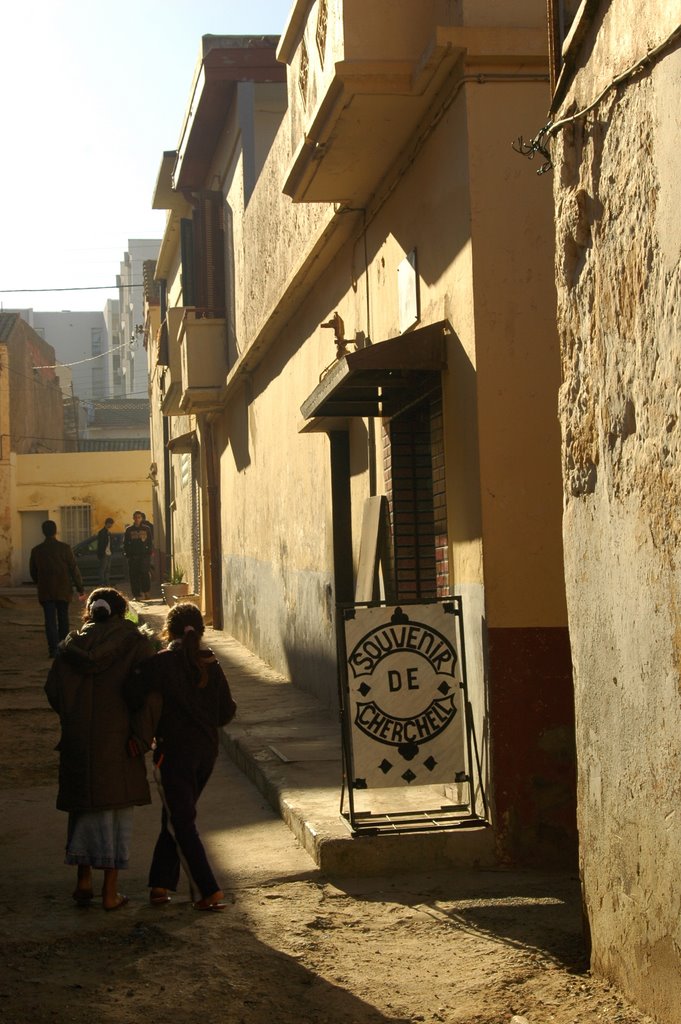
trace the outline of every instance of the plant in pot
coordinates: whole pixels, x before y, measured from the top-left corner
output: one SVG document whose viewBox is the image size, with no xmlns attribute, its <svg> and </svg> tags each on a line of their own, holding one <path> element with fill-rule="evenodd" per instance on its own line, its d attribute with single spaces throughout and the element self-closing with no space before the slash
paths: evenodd
<svg viewBox="0 0 681 1024">
<path fill-rule="evenodd" d="M 176 603 L 188 595 L 189 587 L 188 583 L 184 581 L 185 573 L 184 569 L 178 565 L 174 564 L 166 582 L 161 587 L 164 600 L 167 605 L 172 607 Z"/>
</svg>

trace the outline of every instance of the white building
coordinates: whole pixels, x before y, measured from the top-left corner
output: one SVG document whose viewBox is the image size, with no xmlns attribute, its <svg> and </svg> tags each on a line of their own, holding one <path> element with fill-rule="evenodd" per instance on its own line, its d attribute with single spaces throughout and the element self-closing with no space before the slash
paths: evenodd
<svg viewBox="0 0 681 1024">
<path fill-rule="evenodd" d="M 108 299 L 104 308 L 104 317 L 106 325 L 108 341 L 107 353 L 105 358 L 110 385 L 108 397 L 119 397 L 125 395 L 125 377 L 122 372 L 121 357 L 122 345 L 120 323 L 120 303 L 118 299 L 113 300 Z"/>
<path fill-rule="evenodd" d="M 111 387 L 107 361 L 102 355 L 110 347 L 103 312 L 81 311 L 41 312 L 28 310 L 28 321 L 29 325 L 54 348 L 58 361 L 69 366 L 72 372 L 73 396 L 82 401 L 110 397 Z"/>
<path fill-rule="evenodd" d="M 127 250 L 120 265 L 120 274 L 116 277 L 119 294 L 120 324 L 120 373 L 123 383 L 122 391 L 116 386 L 115 394 L 141 398 L 147 396 L 148 367 L 143 342 L 144 309 L 143 296 L 143 265 L 145 261 L 158 259 L 161 239 L 129 239 Z"/>
</svg>

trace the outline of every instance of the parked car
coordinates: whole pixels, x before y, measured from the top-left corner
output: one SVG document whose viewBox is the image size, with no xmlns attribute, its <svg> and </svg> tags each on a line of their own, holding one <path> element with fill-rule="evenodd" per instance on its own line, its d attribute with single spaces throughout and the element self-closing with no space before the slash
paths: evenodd
<svg viewBox="0 0 681 1024">
<path fill-rule="evenodd" d="M 97 535 L 93 535 L 73 546 L 73 550 L 84 584 L 93 586 L 99 583 L 99 561 L 97 557 Z M 124 533 L 111 533 L 111 550 L 110 583 L 128 579 L 127 561 L 123 553 Z"/>
</svg>

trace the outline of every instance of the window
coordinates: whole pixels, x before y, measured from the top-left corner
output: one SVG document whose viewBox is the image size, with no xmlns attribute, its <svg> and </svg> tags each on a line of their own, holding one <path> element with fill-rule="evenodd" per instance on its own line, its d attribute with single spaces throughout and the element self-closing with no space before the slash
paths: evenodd
<svg viewBox="0 0 681 1024">
<path fill-rule="evenodd" d="M 83 540 L 87 539 L 91 534 L 91 506 L 87 505 L 75 505 L 60 507 L 61 528 L 60 532 L 61 540 L 72 546 Z"/>
<path fill-rule="evenodd" d="M 180 472 L 181 486 L 183 490 L 189 483 L 191 478 L 191 452 L 183 452 L 180 457 Z"/>
<path fill-rule="evenodd" d="M 197 313 L 203 316 L 224 317 L 226 304 L 223 213 L 224 199 L 221 191 L 201 190 L 196 195 L 196 206 L 192 219 L 181 219 L 180 232 L 183 302 L 184 306 L 196 307 Z"/>
<path fill-rule="evenodd" d="M 442 407 L 440 391 L 393 418 L 387 428 L 385 452 L 385 467 L 393 537 L 396 591 L 396 600 L 424 600 L 449 596 L 449 579 Z"/>
<path fill-rule="evenodd" d="M 592 15 L 591 9 L 595 6 L 594 0 L 549 0 L 549 57 L 551 81 L 551 92 L 555 91 L 565 65 L 565 55 L 563 51 L 567 39 L 573 29 L 578 27 L 576 16 L 579 14 L 579 20 L 588 21 Z"/>
</svg>

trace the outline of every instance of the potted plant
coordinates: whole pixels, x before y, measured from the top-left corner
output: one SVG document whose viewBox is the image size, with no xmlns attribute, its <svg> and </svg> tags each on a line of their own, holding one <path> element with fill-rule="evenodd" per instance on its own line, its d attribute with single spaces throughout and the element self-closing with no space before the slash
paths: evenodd
<svg viewBox="0 0 681 1024">
<path fill-rule="evenodd" d="M 171 571 L 169 572 L 167 582 L 163 583 L 161 588 L 164 600 L 168 606 L 172 606 L 176 603 L 188 595 L 189 587 L 188 583 L 184 581 L 185 573 L 184 569 L 178 565 L 174 564 Z"/>
</svg>

